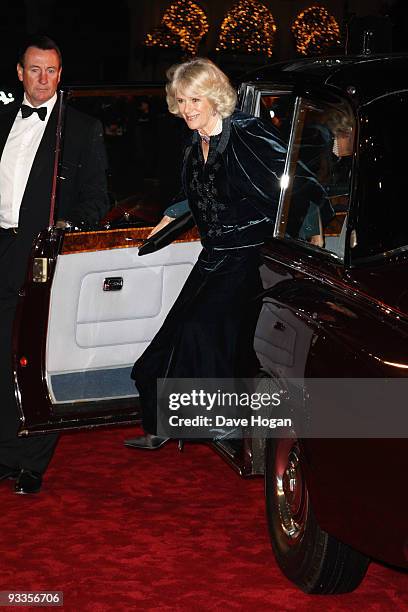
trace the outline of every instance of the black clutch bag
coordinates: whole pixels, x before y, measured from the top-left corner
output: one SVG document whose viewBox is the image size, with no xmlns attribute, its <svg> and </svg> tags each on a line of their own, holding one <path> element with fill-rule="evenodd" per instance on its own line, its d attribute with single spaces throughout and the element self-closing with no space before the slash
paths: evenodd
<svg viewBox="0 0 408 612">
<path fill-rule="evenodd" d="M 138 255 L 140 256 L 149 254 L 167 246 L 183 233 L 194 227 L 195 223 L 191 210 L 180 216 L 145 241 L 143 245 L 139 248 Z"/>
</svg>

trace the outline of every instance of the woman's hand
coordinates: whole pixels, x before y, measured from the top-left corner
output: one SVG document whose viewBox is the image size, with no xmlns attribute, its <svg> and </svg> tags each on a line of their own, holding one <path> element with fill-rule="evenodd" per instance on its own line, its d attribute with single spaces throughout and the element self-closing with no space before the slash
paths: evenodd
<svg viewBox="0 0 408 612">
<path fill-rule="evenodd" d="M 312 244 L 322 248 L 324 247 L 324 239 L 322 234 L 318 234 L 309 237 L 309 242 Z"/>
<path fill-rule="evenodd" d="M 146 238 L 149 238 L 156 233 L 162 229 L 174 220 L 173 218 L 166 215 L 165 214 L 161 220 L 153 229 Z"/>
</svg>

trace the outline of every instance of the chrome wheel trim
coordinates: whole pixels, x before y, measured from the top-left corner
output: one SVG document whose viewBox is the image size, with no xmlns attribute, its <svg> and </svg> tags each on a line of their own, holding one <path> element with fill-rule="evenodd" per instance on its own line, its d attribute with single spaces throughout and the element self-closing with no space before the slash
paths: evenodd
<svg viewBox="0 0 408 612">
<path fill-rule="evenodd" d="M 279 515 L 279 522 L 282 532 L 286 536 L 287 544 L 290 546 L 297 544 L 301 539 L 305 529 L 308 507 L 308 493 L 300 462 L 300 450 L 298 442 L 292 439 L 276 440 L 275 473 L 275 493 Z"/>
</svg>

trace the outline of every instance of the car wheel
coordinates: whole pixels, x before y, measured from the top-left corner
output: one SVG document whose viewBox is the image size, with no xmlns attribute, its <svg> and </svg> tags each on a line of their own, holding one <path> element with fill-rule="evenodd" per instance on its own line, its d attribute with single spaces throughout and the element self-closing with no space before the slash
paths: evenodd
<svg viewBox="0 0 408 612">
<path fill-rule="evenodd" d="M 367 570 L 369 559 L 346 545 L 340 542 L 320 528 L 312 510 L 306 482 L 301 465 L 301 447 L 297 439 L 269 439 L 266 444 L 265 459 L 265 483 L 267 516 L 272 547 L 278 564 L 284 574 L 294 583 L 306 593 L 332 594 L 350 592 L 360 584 Z"/>
</svg>

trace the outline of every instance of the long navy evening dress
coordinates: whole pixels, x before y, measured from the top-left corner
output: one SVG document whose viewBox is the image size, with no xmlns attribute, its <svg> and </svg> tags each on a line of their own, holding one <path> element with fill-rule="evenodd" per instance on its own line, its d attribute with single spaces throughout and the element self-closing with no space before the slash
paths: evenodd
<svg viewBox="0 0 408 612">
<path fill-rule="evenodd" d="M 254 298 L 262 289 L 259 271 L 259 250 L 267 234 L 272 232 L 277 209 L 280 186 L 279 180 L 284 170 L 286 148 L 273 126 L 265 124 L 259 119 L 238 111 L 224 120 L 221 134 L 211 137 L 207 162 L 203 156 L 200 137 L 197 132 L 193 132 L 192 141 L 185 154 L 182 175 L 183 192 L 178 199 L 187 199 L 200 234 L 203 249 L 176 301 L 155 338 L 134 365 L 132 374 L 140 395 L 144 430 L 155 435 L 157 419 L 157 399 L 156 382 L 158 378 L 223 378 L 250 377 L 256 373 L 258 364 L 253 347 L 253 341 L 258 312 Z"/>
</svg>

